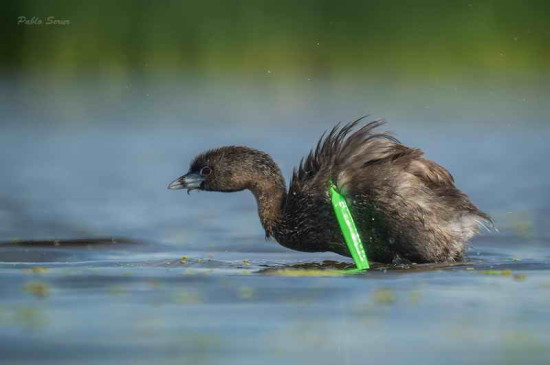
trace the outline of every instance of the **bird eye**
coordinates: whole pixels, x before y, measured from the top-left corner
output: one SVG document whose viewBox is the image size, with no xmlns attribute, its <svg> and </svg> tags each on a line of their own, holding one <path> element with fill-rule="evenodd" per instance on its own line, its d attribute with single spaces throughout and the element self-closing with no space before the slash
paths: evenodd
<svg viewBox="0 0 550 365">
<path fill-rule="evenodd" d="M 203 176 L 207 176 L 211 174 L 212 170 L 210 167 L 207 166 L 203 167 L 200 171 L 200 175 Z"/>
</svg>

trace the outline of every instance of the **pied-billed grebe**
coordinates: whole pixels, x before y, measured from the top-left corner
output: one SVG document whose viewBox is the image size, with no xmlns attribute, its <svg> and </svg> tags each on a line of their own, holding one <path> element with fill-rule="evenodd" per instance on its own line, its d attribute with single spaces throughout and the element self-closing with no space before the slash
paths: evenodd
<svg viewBox="0 0 550 365">
<path fill-rule="evenodd" d="M 490 217 L 478 209 L 465 194 L 455 187 L 453 178 L 447 170 L 432 161 L 424 159 L 422 150 L 406 147 L 388 133 L 374 133 L 374 129 L 384 123 L 381 119 L 359 127 L 361 118 L 340 128 L 336 125 L 327 136 L 323 135 L 317 145 L 294 171 L 288 193 L 280 169 L 268 154 L 245 146 L 227 146 L 205 152 L 195 157 L 187 174 L 170 183 L 169 189 L 180 189 L 231 192 L 249 189 L 257 200 L 260 219 L 267 237 L 273 236 L 281 245 L 294 250 L 311 252 L 330 251 L 346 256 L 350 256 L 331 204 L 329 190 L 331 180 L 345 196 L 370 259 L 377 262 L 390 262 L 401 259 L 417 262 L 450 262 L 462 259 L 466 242 L 483 226 L 492 225 Z"/>
</svg>

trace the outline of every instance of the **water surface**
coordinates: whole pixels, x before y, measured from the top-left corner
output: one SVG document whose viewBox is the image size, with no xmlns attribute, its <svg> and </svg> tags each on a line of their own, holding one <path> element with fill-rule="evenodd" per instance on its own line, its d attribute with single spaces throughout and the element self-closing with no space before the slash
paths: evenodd
<svg viewBox="0 0 550 365">
<path fill-rule="evenodd" d="M 98 92 L 67 88 L 44 91 L 16 87 L 7 105 L 1 135 L 0 236 L 0 354 L 8 364 L 39 363 L 225 364 L 334 363 L 414 363 L 547 364 L 550 357 L 550 209 L 550 184 L 547 109 L 535 99 L 524 100 L 517 90 L 494 91 L 496 95 L 483 90 L 403 90 L 398 100 L 387 100 L 388 92 L 344 93 L 296 90 L 280 98 L 266 90 L 236 84 L 231 87 L 197 88 L 154 86 L 131 89 L 133 93 L 116 106 Z M 377 266 L 365 274 L 343 275 L 339 270 L 350 267 L 350 260 L 334 254 L 292 252 L 264 239 L 251 193 L 191 193 L 167 191 L 167 183 L 184 173 L 193 155 L 207 148 L 228 144 L 245 144 L 270 152 L 287 176 L 323 131 L 338 121 L 348 121 L 367 112 L 388 118 L 390 128 L 407 144 L 424 149 L 431 158 L 447 167 L 472 200 L 496 219 L 499 232 L 485 232 L 473 241 L 466 262 L 458 265 Z"/>
</svg>

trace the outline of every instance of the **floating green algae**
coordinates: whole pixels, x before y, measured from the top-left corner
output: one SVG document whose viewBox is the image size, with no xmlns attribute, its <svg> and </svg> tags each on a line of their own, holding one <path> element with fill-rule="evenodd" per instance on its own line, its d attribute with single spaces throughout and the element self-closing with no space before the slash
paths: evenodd
<svg viewBox="0 0 550 365">
<path fill-rule="evenodd" d="M 484 275 L 501 276 L 510 277 L 515 280 L 518 281 L 524 281 L 527 277 L 527 275 L 523 274 L 517 274 L 513 273 L 511 269 L 507 269 L 503 270 L 477 270 L 477 273 L 484 274 Z"/>
<path fill-rule="evenodd" d="M 396 302 L 397 298 L 396 294 L 393 290 L 389 288 L 383 287 L 384 288 L 380 288 L 376 289 L 373 295 L 373 301 L 377 304 L 386 305 L 390 305 Z"/>
<path fill-rule="evenodd" d="M 512 275 L 512 271 L 508 269 L 504 270 L 478 270 L 477 273 L 488 275 L 507 276 L 508 276 Z"/>
<path fill-rule="evenodd" d="M 346 275 L 342 271 L 336 270 L 331 270 L 309 269 L 299 269 L 285 268 L 287 269 L 276 270 L 268 272 L 271 275 L 277 276 L 294 277 L 330 277 L 341 276 Z"/>
<path fill-rule="evenodd" d="M 199 304 L 203 302 L 203 299 L 199 292 L 198 292 L 194 290 L 181 290 L 174 293 L 173 298 L 173 302 L 177 304 L 184 305 L 195 305 Z"/>
<path fill-rule="evenodd" d="M 23 289 L 27 292 L 37 297 L 42 298 L 48 296 L 50 293 L 50 288 L 48 284 L 43 282 L 34 281 L 32 282 L 28 282 L 23 285 Z"/>
<path fill-rule="evenodd" d="M 254 289 L 255 288 L 247 287 L 240 287 L 237 292 L 240 299 L 250 299 L 254 297 L 256 293 Z"/>
<path fill-rule="evenodd" d="M 49 272 L 49 268 L 37 266 L 36 266 L 29 269 L 25 269 L 25 272 L 35 274 L 43 274 Z"/>
<path fill-rule="evenodd" d="M 112 285 L 108 287 L 107 288 L 107 292 L 109 295 L 120 296 L 127 295 L 128 293 L 127 289 L 123 286 L 119 285 Z"/>
</svg>

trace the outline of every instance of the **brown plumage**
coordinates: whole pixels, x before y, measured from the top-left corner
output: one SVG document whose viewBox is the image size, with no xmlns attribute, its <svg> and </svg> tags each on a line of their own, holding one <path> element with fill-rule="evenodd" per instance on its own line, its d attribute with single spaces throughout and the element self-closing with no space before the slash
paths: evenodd
<svg viewBox="0 0 550 365">
<path fill-rule="evenodd" d="M 388 133 L 377 133 L 373 130 L 383 124 L 380 119 L 359 127 L 361 118 L 340 128 L 336 126 L 327 135 L 322 137 L 316 146 L 294 171 L 288 193 L 280 170 L 270 156 L 260 151 L 245 146 L 227 146 L 205 152 L 194 159 L 188 173 L 170 184 L 171 189 L 196 189 L 227 192 L 249 189 L 257 199 L 259 215 L 267 237 L 273 237 L 283 246 L 300 251 L 331 251 L 350 257 L 332 209 L 329 193 L 329 182 L 333 181 L 345 196 L 370 259 L 379 262 L 389 262 L 405 259 L 414 262 L 449 262 L 462 259 L 466 243 L 478 230 L 480 226 L 491 226 L 491 218 L 474 206 L 465 194 L 455 187 L 453 178 L 449 172 L 434 162 L 424 159 L 422 150 L 406 147 Z"/>
</svg>

